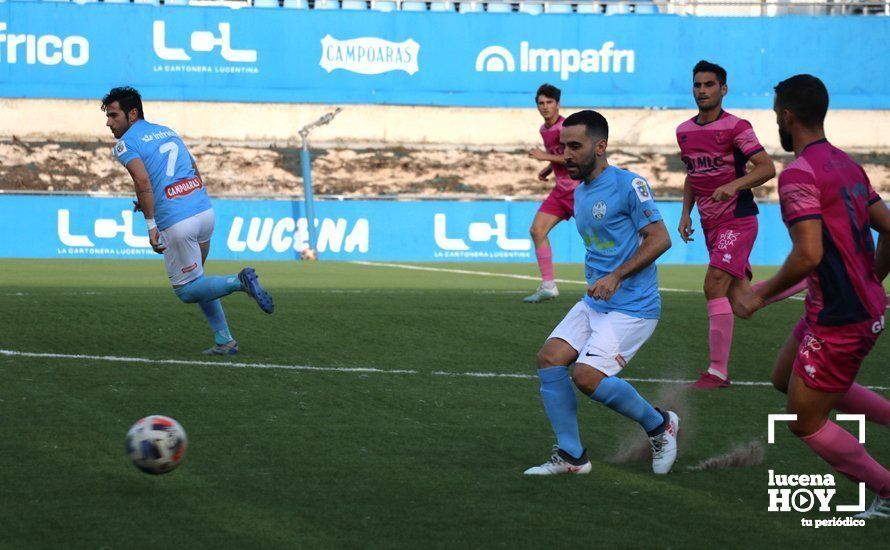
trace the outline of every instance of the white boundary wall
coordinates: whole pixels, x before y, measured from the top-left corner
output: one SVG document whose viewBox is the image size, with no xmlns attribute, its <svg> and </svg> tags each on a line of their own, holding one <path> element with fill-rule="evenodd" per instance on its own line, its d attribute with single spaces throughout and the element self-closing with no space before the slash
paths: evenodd
<svg viewBox="0 0 890 550">
<path fill-rule="evenodd" d="M 540 142 L 537 129 L 542 121 L 534 108 L 520 109 L 345 105 L 343 111 L 331 125 L 316 130 L 312 135 L 314 142 L 350 146 L 373 145 L 434 145 L 480 147 L 521 147 Z M 189 139 L 264 143 L 298 141 L 297 130 L 335 107 L 325 105 L 192 102 L 148 102 L 144 105 L 147 120 L 170 126 Z M 0 99 L 0 138 L 71 140 L 112 140 L 98 100 Z M 674 131 L 679 123 L 695 114 L 694 110 L 602 109 L 610 124 L 612 146 L 638 147 L 669 152 L 677 149 Z M 828 113 L 827 132 L 833 143 L 843 148 L 866 151 L 890 151 L 890 111 L 865 111 L 838 110 Z M 766 110 L 733 110 L 729 101 L 726 107 L 735 114 L 751 121 L 760 139 L 768 149 L 777 150 L 779 146 L 774 112 Z M 579 108 L 564 108 L 566 116 Z"/>
</svg>

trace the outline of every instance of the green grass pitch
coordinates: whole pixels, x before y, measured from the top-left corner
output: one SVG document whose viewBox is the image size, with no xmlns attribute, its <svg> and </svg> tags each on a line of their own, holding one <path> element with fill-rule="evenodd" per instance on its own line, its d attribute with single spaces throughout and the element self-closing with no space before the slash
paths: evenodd
<svg viewBox="0 0 890 550">
<path fill-rule="evenodd" d="M 687 467 L 752 439 L 766 444 L 767 414 L 784 412 L 784 397 L 767 386 L 740 386 L 717 392 L 689 394 L 679 458 L 671 475 L 654 478 L 647 462 L 611 463 L 605 460 L 641 429 L 630 421 L 578 395 L 582 438 L 595 465 L 591 476 L 527 479 L 521 471 L 547 459 L 553 441 L 534 378 L 450 376 L 455 373 L 533 374 L 535 351 L 584 290 L 581 284 L 563 284 L 559 300 L 534 306 L 519 301 L 536 283 L 522 279 L 340 263 L 260 263 L 254 267 L 276 300 L 276 314 L 267 317 L 242 293 L 223 300 L 230 324 L 243 352 L 235 358 L 206 358 L 199 353 L 213 342 L 198 307 L 181 304 L 167 286 L 161 261 L 15 261 L 0 261 L 0 349 L 35 353 L 118 357 L 122 360 L 0 355 L 0 548 L 364 548 L 497 547 L 708 548 L 869 547 L 890 536 L 890 521 L 873 521 L 864 527 L 804 528 L 800 518 L 826 519 L 842 513 L 767 513 L 767 471 L 828 474 L 831 470 L 782 427 L 760 466 L 691 473 Z M 701 292 L 664 292 L 664 310 L 658 330 L 624 372 L 631 378 L 692 379 L 707 365 L 707 316 Z M 776 352 L 803 310 L 800 300 L 773 305 L 751 322 L 737 321 L 730 368 L 734 380 L 767 382 Z M 190 445 L 185 463 L 170 475 L 153 477 L 131 467 L 123 451 L 125 430 L 138 418 L 154 413 L 176 417 L 189 433 Z M 858 377 L 866 385 L 889 386 L 890 344 L 884 336 Z M 698 291 L 705 268 L 662 266 L 661 286 Z M 427 264 L 431 267 L 533 275 L 533 265 L 479 264 Z M 878 460 L 890 466 L 888 430 L 868 424 L 867 447 Z M 856 502 L 856 486 L 839 476 L 835 505 Z M 641 393 L 653 400 L 673 384 L 634 382 Z M 234 361 L 244 364 L 322 367 L 322 371 L 225 366 Z M 558 278 L 580 280 L 579 265 L 558 265 Z M 234 273 L 239 265 L 210 261 L 209 274 Z"/>
</svg>

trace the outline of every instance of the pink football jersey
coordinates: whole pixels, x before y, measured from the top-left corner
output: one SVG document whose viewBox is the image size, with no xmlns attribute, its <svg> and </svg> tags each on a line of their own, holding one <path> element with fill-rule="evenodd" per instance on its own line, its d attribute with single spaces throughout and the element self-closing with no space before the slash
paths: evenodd
<svg viewBox="0 0 890 550">
<path fill-rule="evenodd" d="M 543 139 L 545 149 L 548 154 L 563 156 L 564 149 L 560 143 L 560 134 L 565 117 L 560 116 L 555 124 L 549 127 L 544 124 L 540 127 L 540 133 Z M 579 183 L 571 178 L 563 164 L 551 163 L 551 165 L 556 182 L 556 187 L 563 191 L 573 190 Z"/>
<path fill-rule="evenodd" d="M 808 292 L 806 300 L 806 313 L 808 322 L 833 326 L 850 324 L 878 318 L 884 314 L 887 302 L 884 290 L 874 271 L 874 259 L 875 247 L 871 232 L 868 209 L 871 204 L 881 200 L 872 187 L 863 169 L 846 154 L 823 139 L 808 145 L 797 159 L 783 170 L 779 178 L 779 192 L 783 219 L 788 226 L 806 219 L 821 219 L 823 226 L 823 257 L 819 265 L 808 278 Z"/>
<path fill-rule="evenodd" d="M 704 228 L 712 228 L 727 219 L 757 215 L 758 211 L 752 192 L 748 190 L 741 191 L 728 201 L 716 202 L 711 199 L 713 192 L 719 187 L 745 175 L 747 161 L 754 155 L 763 150 L 749 122 L 723 111 L 715 121 L 704 124 L 696 123 L 696 116 L 677 127 L 677 139 Z"/>
</svg>

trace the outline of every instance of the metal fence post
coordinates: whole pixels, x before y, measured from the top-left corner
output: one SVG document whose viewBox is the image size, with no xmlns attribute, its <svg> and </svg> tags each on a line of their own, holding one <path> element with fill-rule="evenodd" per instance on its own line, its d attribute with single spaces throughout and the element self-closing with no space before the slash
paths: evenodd
<svg viewBox="0 0 890 550">
<path fill-rule="evenodd" d="M 328 124 L 342 109 L 338 108 L 333 111 L 324 115 L 317 120 L 303 127 L 299 132 L 302 142 L 302 146 L 300 154 L 304 194 L 304 201 L 308 235 L 308 248 L 301 254 L 301 259 L 317 259 L 317 234 L 315 226 L 314 203 L 311 173 L 311 158 L 308 139 L 309 134 L 312 129 Z"/>
</svg>

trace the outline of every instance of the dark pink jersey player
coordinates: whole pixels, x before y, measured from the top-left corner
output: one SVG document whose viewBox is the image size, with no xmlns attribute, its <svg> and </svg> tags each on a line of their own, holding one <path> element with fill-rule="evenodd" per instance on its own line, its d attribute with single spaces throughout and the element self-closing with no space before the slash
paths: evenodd
<svg viewBox="0 0 890 550">
<path fill-rule="evenodd" d="M 544 83 L 536 92 L 536 103 L 539 113 L 544 120 L 540 128 L 540 132 L 545 149 L 535 148 L 529 151 L 529 157 L 548 163 L 538 174 L 538 179 L 545 182 L 552 173 L 555 179 L 555 185 L 540 207 L 533 220 L 530 232 L 535 248 L 535 253 L 541 275 L 541 283 L 537 290 L 522 300 L 527 303 L 535 303 L 555 298 L 559 295 L 555 280 L 552 259 L 552 253 L 548 236 L 550 231 L 559 223 L 572 218 L 574 210 L 574 190 L 578 183 L 570 177 L 565 166 L 564 151 L 560 141 L 560 135 L 564 119 L 559 113 L 561 92 L 558 88 Z"/>
<path fill-rule="evenodd" d="M 821 220 L 823 252 L 821 263 L 807 277 L 806 313 L 795 332 L 804 343 L 792 368 L 811 387 L 829 392 L 844 392 L 850 387 L 863 360 L 873 346 L 882 329 L 887 300 L 884 289 L 875 272 L 875 246 L 871 234 L 869 206 L 882 201 L 872 187 L 863 169 L 845 153 L 823 138 L 805 146 L 799 156 L 779 176 L 779 190 L 783 219 L 788 227 L 805 220 Z"/>
<path fill-rule="evenodd" d="M 762 147 L 750 123 L 723 110 L 722 101 L 728 91 L 726 71 L 718 65 L 702 60 L 693 68 L 693 94 L 699 110 L 697 115 L 679 125 L 676 134 L 681 156 L 687 170 L 679 231 L 681 238 L 688 243 L 693 233 L 691 214 L 693 205 L 698 209 L 709 258 L 709 265 L 704 284 L 709 320 L 710 363 L 706 371 L 702 372 L 694 387 L 701 389 L 725 388 L 730 386 L 728 367 L 734 324 L 730 295 L 748 287 L 752 274 L 749 258 L 758 233 L 757 208 L 752 190 L 775 176 L 774 164 Z M 746 169 L 750 162 L 754 166 L 750 172 Z"/>
<path fill-rule="evenodd" d="M 884 314 L 888 302 L 881 282 L 890 270 L 890 211 L 872 188 L 864 171 L 845 153 L 826 140 L 823 124 L 830 100 L 825 85 L 815 76 L 800 74 L 778 83 L 774 104 L 782 147 L 797 157 L 780 175 L 779 187 L 782 215 L 792 239 L 792 249 L 778 273 L 755 290 L 733 300 L 738 314 L 748 317 L 774 297 L 804 280 L 807 284 L 806 312 L 781 349 L 772 374 L 773 386 L 787 394 L 787 411 L 795 416 L 787 425 L 797 437 L 839 473 L 864 484 L 877 495 L 871 507 L 855 517 L 865 519 L 890 518 L 890 471 L 875 460 L 853 434 L 831 421 L 833 411 L 864 416 L 867 420 L 890 427 L 890 400 L 854 381 L 884 327 Z M 872 239 L 872 229 L 880 233 L 877 246 Z"/>
</svg>

